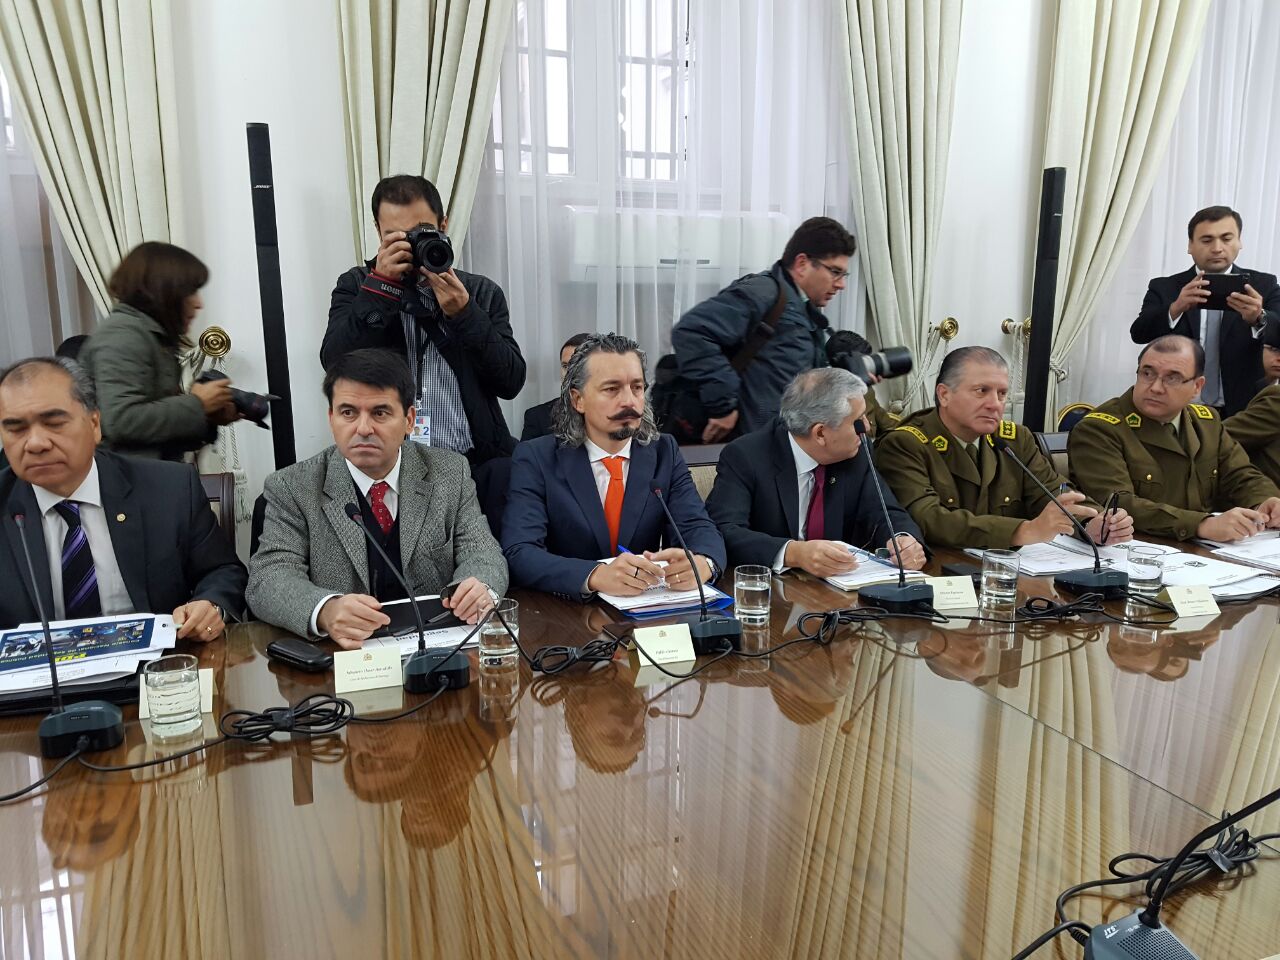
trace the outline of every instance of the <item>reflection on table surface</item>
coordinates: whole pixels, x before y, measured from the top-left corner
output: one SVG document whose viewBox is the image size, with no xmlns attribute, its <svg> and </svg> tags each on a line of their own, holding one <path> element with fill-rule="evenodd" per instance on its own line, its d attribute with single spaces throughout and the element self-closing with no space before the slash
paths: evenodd
<svg viewBox="0 0 1280 960">
<path fill-rule="evenodd" d="M 220 747 L 155 770 L 102 775 L 71 767 L 39 798 L 0 809 L 0 830 L 9 841 L 0 894 L 0 950 L 4 957 L 693 957 L 1007 957 L 1053 923 L 1053 898 L 1071 883 L 1103 876 L 1110 858 L 1131 849 L 1169 855 L 1218 810 L 1263 793 L 1276 780 L 1274 606 L 1229 609 L 1209 629 L 1147 633 L 1113 624 L 1024 625 L 896 621 L 840 630 L 830 645 L 797 644 L 767 659 L 730 658 L 683 682 L 618 661 L 561 676 L 479 675 L 410 718 L 382 726 L 351 726 L 334 738 Z M 1202 890 L 1171 902 L 1165 915 L 1184 942 L 1204 956 L 1264 957 L 1280 942 L 1279 869 L 1267 862 L 1233 889 Z M 197 652 L 217 672 L 217 709 L 263 709 L 331 688 L 331 680 L 267 663 L 264 648 L 280 631 L 251 623 Z M 606 609 L 523 594 L 522 643 L 585 643 L 613 618 Z M 801 615 L 850 602 L 816 580 L 775 580 L 772 622 L 743 638 L 749 650 L 796 637 Z M 0 720 L 0 793 L 38 776 L 34 717 Z M 125 744 L 101 762 L 126 762 L 160 755 L 134 720 Z M 1086 923 L 1126 915 L 1133 904 L 1099 897 L 1073 904 Z M 417 698 L 394 691 L 362 709 L 394 709 Z M 1078 956 L 1067 941 L 1043 955 Z"/>
</svg>

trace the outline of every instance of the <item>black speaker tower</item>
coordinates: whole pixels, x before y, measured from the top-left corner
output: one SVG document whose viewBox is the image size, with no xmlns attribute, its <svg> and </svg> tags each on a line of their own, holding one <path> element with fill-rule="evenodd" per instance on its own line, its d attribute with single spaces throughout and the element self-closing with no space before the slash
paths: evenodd
<svg viewBox="0 0 1280 960">
<path fill-rule="evenodd" d="M 262 321 L 269 392 L 280 399 L 271 402 L 271 428 L 276 470 L 291 465 L 296 461 L 296 451 L 289 374 L 286 327 L 284 318 L 269 131 L 266 123 L 248 123 L 247 139 Z"/>
<path fill-rule="evenodd" d="M 1031 311 L 1031 326 L 1022 421 L 1031 431 L 1045 430 L 1047 393 L 1050 373 L 1050 361 L 1066 174 L 1065 167 L 1054 167 L 1043 170 Z"/>
</svg>

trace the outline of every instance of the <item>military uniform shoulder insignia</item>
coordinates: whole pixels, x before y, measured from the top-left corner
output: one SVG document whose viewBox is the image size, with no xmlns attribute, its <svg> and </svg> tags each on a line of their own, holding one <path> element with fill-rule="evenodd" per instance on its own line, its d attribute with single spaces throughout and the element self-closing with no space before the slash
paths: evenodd
<svg viewBox="0 0 1280 960">
<path fill-rule="evenodd" d="M 1142 418 L 1136 413 L 1131 413 L 1126 416 L 1125 421 L 1129 426 L 1136 429 L 1140 427 L 1142 423 Z"/>
<path fill-rule="evenodd" d="M 945 437 L 938 435 L 933 438 L 932 443 L 933 447 L 940 452 L 946 452 L 948 448 L 948 441 Z"/>
<path fill-rule="evenodd" d="M 894 427 L 894 432 L 901 431 L 907 432 L 917 438 L 923 444 L 929 444 L 929 438 L 920 430 L 914 426 L 906 425 Z"/>
<path fill-rule="evenodd" d="M 1006 440 L 1011 440 L 1016 439 L 1017 433 L 1017 426 L 1013 421 L 1001 420 L 999 426 L 999 437 Z"/>
<path fill-rule="evenodd" d="M 1087 413 L 1084 419 L 1096 419 L 1114 425 L 1120 423 L 1120 419 L 1112 415 L 1097 411 Z"/>
<path fill-rule="evenodd" d="M 1190 408 L 1199 419 L 1211 420 L 1215 419 L 1214 412 L 1210 407 L 1199 404 L 1189 404 Z"/>
</svg>

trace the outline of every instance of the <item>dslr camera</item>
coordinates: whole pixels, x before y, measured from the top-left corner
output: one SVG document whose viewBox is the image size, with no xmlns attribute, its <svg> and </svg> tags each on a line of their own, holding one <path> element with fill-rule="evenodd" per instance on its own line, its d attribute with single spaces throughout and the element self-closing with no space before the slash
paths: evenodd
<svg viewBox="0 0 1280 960">
<path fill-rule="evenodd" d="M 232 387 L 230 391 L 234 405 L 242 418 L 253 422 L 263 429 L 270 429 L 265 421 L 270 412 L 269 403 L 281 398 L 270 394 L 259 394 Z M 228 376 L 220 371 L 211 369 L 204 372 L 196 379 L 195 383 L 204 383 L 228 380 Z"/>
<path fill-rule="evenodd" d="M 830 336 L 825 348 L 830 365 L 848 370 L 870 384 L 873 377 L 885 379 L 903 376 L 913 369 L 913 360 L 909 349 L 901 346 L 885 348 L 880 352 L 873 351 L 870 344 L 859 335 L 851 331 L 837 331 Z"/>
<path fill-rule="evenodd" d="M 414 267 L 421 267 L 431 272 L 439 274 L 445 273 L 452 267 L 454 260 L 454 251 L 449 237 L 441 230 L 428 224 L 420 224 L 407 232 L 405 239 L 411 246 Z"/>
</svg>

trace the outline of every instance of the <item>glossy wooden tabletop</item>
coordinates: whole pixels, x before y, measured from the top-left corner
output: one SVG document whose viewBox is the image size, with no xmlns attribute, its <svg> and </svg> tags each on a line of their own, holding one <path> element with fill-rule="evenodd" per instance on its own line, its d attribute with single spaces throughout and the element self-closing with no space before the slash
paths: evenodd
<svg viewBox="0 0 1280 960">
<path fill-rule="evenodd" d="M 1267 792 L 1280 777 L 1280 666 L 1275 605 L 1269 602 L 1230 610 L 1200 632 L 1123 627 L 892 622 L 842 630 L 830 645 L 798 644 L 765 660 L 725 659 L 690 681 L 638 676 L 625 660 L 548 679 L 519 670 L 481 673 L 412 718 L 381 726 L 352 726 L 330 739 L 224 746 L 155 770 L 104 775 L 68 767 L 41 796 L 0 808 L 0 952 L 4 957 L 253 958 L 377 957 L 1006 958 L 1053 923 L 1053 898 L 1067 885 L 1105 875 L 1109 859 L 1130 849 L 1169 855 L 1218 811 Z M 1247 881 L 1174 899 L 1164 917 L 1201 957 L 1265 957 L 1280 951 L 1280 864 L 1264 861 Z M 217 709 L 263 709 L 331 688 L 331 680 L 267 663 L 264 648 L 280 631 L 253 623 L 198 651 L 218 677 Z M 520 637 L 526 646 L 586 642 L 613 618 L 607 609 L 523 594 Z M 849 598 L 809 578 L 775 578 L 772 624 L 747 632 L 745 647 L 758 650 L 795 636 L 801 614 L 848 604 Z M 48 768 L 36 758 L 35 717 L 0 720 L 0 794 L 22 786 Z M 130 709 L 127 743 L 98 762 L 127 762 L 159 755 Z M 1130 913 L 1134 902 L 1084 897 L 1071 910 L 1089 923 Z M 417 699 L 398 692 L 358 702 L 365 713 Z M 1037 956 L 1080 957 L 1066 937 Z"/>
</svg>

